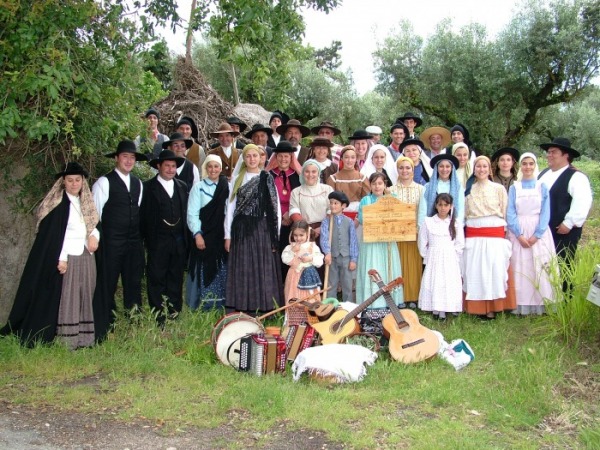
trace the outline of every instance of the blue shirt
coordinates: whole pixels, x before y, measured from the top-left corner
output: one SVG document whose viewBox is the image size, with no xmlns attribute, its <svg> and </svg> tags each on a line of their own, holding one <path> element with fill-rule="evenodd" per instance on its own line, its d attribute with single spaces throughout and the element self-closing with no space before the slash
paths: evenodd
<svg viewBox="0 0 600 450">
<path fill-rule="evenodd" d="M 547 187 L 544 183 L 541 183 L 541 195 L 542 195 L 540 212 L 538 224 L 535 229 L 534 236 L 539 239 L 541 238 L 546 231 L 548 227 L 550 216 L 550 210 L 549 191 Z M 522 233 L 519 223 L 516 205 L 516 189 L 513 184 L 509 189 L 508 195 L 507 216 L 507 222 L 509 230 L 518 238 Z M 538 181 L 534 179 L 521 180 L 522 185 L 522 189 L 536 189 L 536 184 Z"/>
<path fill-rule="evenodd" d="M 188 227 L 193 235 L 201 231 L 201 222 L 199 216 L 200 210 L 210 202 L 214 195 L 217 185 L 208 178 L 204 178 L 193 186 L 190 192 L 188 202 L 187 221 Z"/>
</svg>

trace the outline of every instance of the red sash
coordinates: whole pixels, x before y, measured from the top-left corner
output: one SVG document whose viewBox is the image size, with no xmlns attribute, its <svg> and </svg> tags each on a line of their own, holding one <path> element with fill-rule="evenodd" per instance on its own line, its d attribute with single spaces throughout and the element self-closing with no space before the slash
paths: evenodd
<svg viewBox="0 0 600 450">
<path fill-rule="evenodd" d="M 505 231 L 503 226 L 497 227 L 469 227 L 467 226 L 465 230 L 465 238 L 482 237 L 486 237 L 505 238 Z"/>
</svg>

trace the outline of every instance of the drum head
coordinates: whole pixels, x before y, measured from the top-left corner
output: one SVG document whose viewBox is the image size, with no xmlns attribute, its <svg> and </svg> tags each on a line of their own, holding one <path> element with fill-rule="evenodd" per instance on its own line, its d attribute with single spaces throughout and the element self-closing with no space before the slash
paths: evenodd
<svg viewBox="0 0 600 450">
<path fill-rule="evenodd" d="M 239 366 L 239 353 L 241 340 L 245 335 L 253 334 L 264 333 L 264 328 L 260 322 L 249 316 L 243 314 L 233 321 L 230 321 L 221 328 L 216 338 L 215 351 L 218 358 L 223 364 L 232 366 L 237 369 Z"/>
</svg>

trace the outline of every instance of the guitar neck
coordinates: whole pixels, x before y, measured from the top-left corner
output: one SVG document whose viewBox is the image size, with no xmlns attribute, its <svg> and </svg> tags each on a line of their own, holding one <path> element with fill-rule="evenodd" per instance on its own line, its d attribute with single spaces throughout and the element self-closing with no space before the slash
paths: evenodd
<svg viewBox="0 0 600 450">
<path fill-rule="evenodd" d="M 383 295 L 389 308 L 391 313 L 398 324 L 405 323 L 404 319 L 402 316 L 398 307 L 395 303 L 389 291 L 385 290 Z M 383 280 L 379 279 L 376 283 L 378 287 L 382 288 L 385 287 Z"/>
<path fill-rule="evenodd" d="M 347 314 L 340 324 L 340 328 L 344 326 L 347 322 L 354 318 L 363 311 L 369 306 L 378 298 L 382 295 L 389 295 L 387 286 L 383 283 L 377 285 L 381 288 L 370 297 Z"/>
</svg>

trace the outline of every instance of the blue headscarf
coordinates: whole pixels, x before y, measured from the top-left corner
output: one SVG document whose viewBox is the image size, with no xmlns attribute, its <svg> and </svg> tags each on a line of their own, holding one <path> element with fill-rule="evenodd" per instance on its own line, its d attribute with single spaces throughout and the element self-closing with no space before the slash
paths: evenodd
<svg viewBox="0 0 600 450">
<path fill-rule="evenodd" d="M 438 175 L 438 166 L 441 161 L 448 161 L 447 159 L 442 159 L 436 163 L 430 180 L 425 187 L 424 197 L 428 208 L 427 215 L 428 217 L 432 217 L 436 214 L 435 201 L 437 195 Z M 452 197 L 455 204 L 458 200 L 459 193 L 462 189 L 462 186 L 456 174 L 456 168 L 449 160 L 451 165 L 450 184 L 450 188 L 449 193 Z"/>
</svg>

